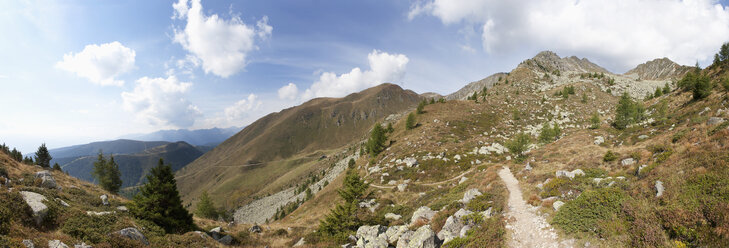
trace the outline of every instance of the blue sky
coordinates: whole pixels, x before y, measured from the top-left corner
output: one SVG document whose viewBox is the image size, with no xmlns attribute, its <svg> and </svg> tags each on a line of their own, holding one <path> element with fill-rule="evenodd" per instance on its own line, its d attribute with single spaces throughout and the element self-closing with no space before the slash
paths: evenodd
<svg viewBox="0 0 729 248">
<path fill-rule="evenodd" d="M 679 63 L 708 65 L 720 44 L 729 40 L 729 13 L 724 2 L 706 0 L 596 1 L 501 1 L 491 0 L 253 1 L 72 1 L 29 0 L 0 2 L 0 113 L 0 141 L 30 153 L 43 141 L 51 148 L 119 137 L 124 134 L 150 132 L 162 129 L 226 127 L 246 125 L 265 115 L 316 97 L 339 97 L 384 82 L 392 82 L 420 93 L 431 91 L 448 94 L 471 82 L 497 72 L 511 70 L 520 62 L 543 50 L 552 50 L 563 56 L 586 57 L 616 73 L 621 73 L 652 58 L 667 57 Z"/>
</svg>

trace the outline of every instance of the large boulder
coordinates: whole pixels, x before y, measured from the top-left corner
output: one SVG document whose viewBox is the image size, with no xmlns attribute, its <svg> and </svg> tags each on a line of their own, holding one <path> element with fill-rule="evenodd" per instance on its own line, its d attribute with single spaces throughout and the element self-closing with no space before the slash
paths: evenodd
<svg viewBox="0 0 729 248">
<path fill-rule="evenodd" d="M 396 245 L 400 239 L 402 235 L 409 231 L 408 227 L 404 225 L 401 225 L 397 226 L 393 226 L 389 227 L 385 233 L 388 238 L 387 242 L 393 245 Z"/>
<path fill-rule="evenodd" d="M 661 197 L 664 191 L 663 181 L 656 181 L 655 185 L 656 191 L 656 197 Z"/>
<path fill-rule="evenodd" d="M 102 205 L 107 206 L 109 205 L 108 196 L 105 194 L 104 194 L 100 196 L 101 202 L 102 200 Z"/>
<path fill-rule="evenodd" d="M 621 161 L 621 164 L 624 166 L 626 166 L 631 165 L 636 163 L 635 159 L 631 158 L 626 158 Z"/>
<path fill-rule="evenodd" d="M 422 206 L 416 210 L 412 215 L 410 223 L 414 223 L 420 219 L 424 220 L 428 222 L 432 219 L 436 212 L 430 209 L 430 208 L 426 206 Z"/>
<path fill-rule="evenodd" d="M 35 248 L 34 243 L 33 244 L 32 240 L 30 240 L 26 239 L 22 241 L 22 244 L 27 248 Z"/>
<path fill-rule="evenodd" d="M 51 248 L 69 248 L 68 246 L 59 240 L 49 240 L 48 243 L 48 247 Z"/>
<path fill-rule="evenodd" d="M 223 237 L 223 231 L 222 227 L 219 226 L 214 228 L 209 231 L 210 234 L 213 239 L 217 240 Z"/>
<path fill-rule="evenodd" d="M 461 231 L 466 224 L 462 220 L 464 216 L 468 215 L 474 212 L 461 208 L 452 216 L 448 217 L 444 225 L 441 230 L 437 235 L 439 239 L 444 241 L 444 243 L 449 241 L 455 238 L 460 236 Z"/>
<path fill-rule="evenodd" d="M 408 243 L 407 248 L 436 248 L 436 240 L 435 233 L 431 230 L 430 225 L 424 225 L 416 230 L 413 234 Z"/>
<path fill-rule="evenodd" d="M 130 228 L 125 228 L 121 230 L 116 232 L 116 234 L 118 234 L 123 237 L 133 240 L 139 241 L 145 245 L 149 245 L 149 243 L 145 236 L 137 229 L 132 227 L 128 227 Z"/>
<path fill-rule="evenodd" d="M 413 231 L 408 230 L 402 233 L 397 241 L 396 247 L 399 248 L 403 248 L 408 246 L 410 239 L 414 233 Z"/>
<path fill-rule="evenodd" d="M 46 170 L 44 170 L 35 173 L 35 178 L 37 179 L 41 179 L 41 187 L 49 188 L 53 189 L 57 188 L 57 184 L 55 180 L 50 172 Z"/>
<path fill-rule="evenodd" d="M 471 200 L 480 195 L 482 195 L 482 194 L 478 189 L 472 188 L 465 192 L 463 198 L 459 201 L 465 204 L 469 203 Z"/>
<path fill-rule="evenodd" d="M 570 172 L 570 171 L 561 170 L 556 172 L 555 173 L 556 177 L 566 177 L 572 179 L 577 176 L 583 176 L 586 174 L 580 169 L 576 169 Z"/>
<path fill-rule="evenodd" d="M 33 213 L 33 217 L 37 225 L 40 225 L 43 221 L 48 212 L 48 207 L 42 202 L 47 200 L 45 196 L 39 194 L 34 192 L 24 191 L 19 191 L 24 200 L 30 207 Z"/>
<path fill-rule="evenodd" d="M 258 233 L 262 232 L 262 228 L 261 227 L 257 225 L 253 225 L 250 229 L 249 227 L 249 232 L 254 233 Z"/>
<path fill-rule="evenodd" d="M 358 238 L 357 247 L 388 248 L 387 236 L 385 233 L 387 228 L 379 225 L 375 225 L 373 226 L 363 226 L 359 227 L 356 233 L 356 238 Z"/>
<path fill-rule="evenodd" d="M 228 235 L 226 235 L 221 238 L 216 240 L 220 243 L 224 245 L 231 245 L 233 241 L 233 240 L 232 236 Z"/>
</svg>

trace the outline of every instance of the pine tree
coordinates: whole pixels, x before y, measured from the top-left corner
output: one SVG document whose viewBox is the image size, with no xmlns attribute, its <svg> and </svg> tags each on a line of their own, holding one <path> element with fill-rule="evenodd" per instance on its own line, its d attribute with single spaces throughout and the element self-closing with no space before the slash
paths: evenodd
<svg viewBox="0 0 729 248">
<path fill-rule="evenodd" d="M 665 84 L 662 90 L 662 93 L 665 95 L 669 94 L 671 91 L 671 89 L 668 83 L 665 83 Z"/>
<path fill-rule="evenodd" d="M 530 135 L 525 133 L 519 133 L 511 140 L 507 142 L 506 141 L 506 146 L 512 154 L 513 154 L 519 159 L 523 159 L 524 157 L 523 153 L 526 151 L 531 141 Z"/>
<path fill-rule="evenodd" d="M 108 178 L 109 184 L 106 189 L 111 192 L 115 194 L 119 192 L 119 190 L 122 186 L 121 173 L 119 170 L 118 164 L 115 161 L 113 155 L 111 155 L 107 165 L 107 170 L 108 174 L 106 175 Z"/>
<path fill-rule="evenodd" d="M 365 194 L 369 185 L 363 181 L 355 170 L 348 170 L 342 188 L 338 192 L 339 196 L 343 198 L 345 202 L 337 205 L 331 211 L 320 223 L 319 228 L 320 233 L 333 237 L 338 240 L 346 240 L 348 235 L 354 233 L 360 225 L 364 222 L 358 218 L 356 213 L 358 208 L 357 204 L 360 199 L 369 196 Z"/>
<path fill-rule="evenodd" d="M 44 142 L 38 149 L 35 156 L 35 163 L 40 166 L 44 168 L 49 168 L 50 166 L 50 162 L 52 158 Z"/>
<path fill-rule="evenodd" d="M 52 165 L 53 170 L 62 171 L 62 169 L 58 163 L 54 163 L 53 167 Z"/>
<path fill-rule="evenodd" d="M 392 123 L 388 123 L 388 125 L 386 129 L 387 134 L 388 133 L 390 133 L 394 132 L 394 127 L 393 129 Z"/>
<path fill-rule="evenodd" d="M 105 188 L 105 185 L 109 185 L 110 183 L 107 176 L 109 174 L 108 169 L 108 164 L 101 150 L 99 150 L 99 152 L 97 156 L 97 160 L 93 165 L 93 169 L 92 173 L 93 177 L 97 180 L 98 180 L 98 184 L 104 188 Z"/>
<path fill-rule="evenodd" d="M 151 169 L 147 177 L 147 183 L 142 186 L 140 191 L 129 205 L 129 212 L 137 218 L 148 220 L 153 222 L 164 229 L 168 233 L 183 233 L 195 229 L 191 215 L 183 206 L 176 186 L 176 182 L 170 165 L 165 165 L 163 160 L 160 158 L 158 166 Z"/>
<path fill-rule="evenodd" d="M 381 123 L 376 123 L 373 129 L 370 134 L 370 137 L 367 142 L 366 147 L 368 152 L 372 154 L 372 156 L 376 156 L 383 151 L 385 146 L 385 142 L 387 138 L 385 131 L 380 124 Z"/>
<path fill-rule="evenodd" d="M 218 213 L 212 201 L 207 193 L 207 191 L 203 191 L 202 195 L 201 193 L 200 199 L 197 205 L 196 214 L 201 217 L 210 219 L 214 219 L 218 217 Z"/>
<path fill-rule="evenodd" d="M 369 184 L 360 178 L 357 172 L 353 170 L 348 170 L 341 189 L 337 191 L 340 197 L 344 199 L 347 202 L 356 202 L 365 196 L 365 193 L 369 185 Z"/>
<path fill-rule="evenodd" d="M 424 112 L 424 108 L 427 103 L 424 99 L 423 101 L 421 101 L 417 107 L 416 111 L 418 115 L 419 114 L 423 114 Z"/>
<path fill-rule="evenodd" d="M 654 97 L 657 97 L 655 98 L 662 96 L 663 94 L 662 88 L 658 87 L 658 89 L 657 87 L 654 93 Z"/>
<path fill-rule="evenodd" d="M 616 111 L 616 115 L 615 120 L 613 124 L 617 129 L 625 129 L 628 125 L 636 123 L 642 120 L 645 111 L 644 107 L 640 103 L 633 101 L 626 91 L 624 92 L 619 101 Z"/>
<path fill-rule="evenodd" d="M 410 113 L 407 118 L 406 121 L 406 129 L 409 130 L 414 129 L 416 125 L 415 114 L 411 113 Z"/>
</svg>

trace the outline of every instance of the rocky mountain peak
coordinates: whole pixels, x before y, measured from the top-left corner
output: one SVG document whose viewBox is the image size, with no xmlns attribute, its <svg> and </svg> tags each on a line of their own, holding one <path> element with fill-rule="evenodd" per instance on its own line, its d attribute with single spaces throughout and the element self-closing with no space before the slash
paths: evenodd
<svg viewBox="0 0 729 248">
<path fill-rule="evenodd" d="M 525 67 L 533 70 L 545 72 L 553 72 L 558 70 L 562 72 L 570 71 L 575 72 L 597 72 L 608 73 L 607 70 L 593 63 L 585 58 L 581 59 L 575 56 L 561 58 L 555 53 L 551 51 L 542 51 L 532 58 L 525 61 L 520 64 L 519 67 Z"/>
<path fill-rule="evenodd" d="M 677 78 L 682 77 L 686 73 L 690 71 L 694 67 L 684 66 L 680 65 L 674 62 L 669 59 L 664 57 L 664 58 L 655 59 L 639 65 L 635 68 L 625 73 L 624 75 L 628 75 L 636 77 L 647 80 L 661 80 Z"/>
</svg>

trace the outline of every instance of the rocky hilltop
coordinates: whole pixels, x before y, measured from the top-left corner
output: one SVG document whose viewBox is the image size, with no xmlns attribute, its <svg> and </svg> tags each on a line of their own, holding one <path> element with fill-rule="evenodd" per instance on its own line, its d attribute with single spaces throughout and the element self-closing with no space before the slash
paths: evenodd
<svg viewBox="0 0 729 248">
<path fill-rule="evenodd" d="M 659 59 L 655 59 L 639 65 L 635 68 L 628 71 L 624 75 L 637 77 L 637 78 L 645 80 L 665 80 L 676 79 L 681 77 L 695 67 L 683 66 L 678 64 L 674 62 L 667 58 L 661 58 Z"/>
</svg>

